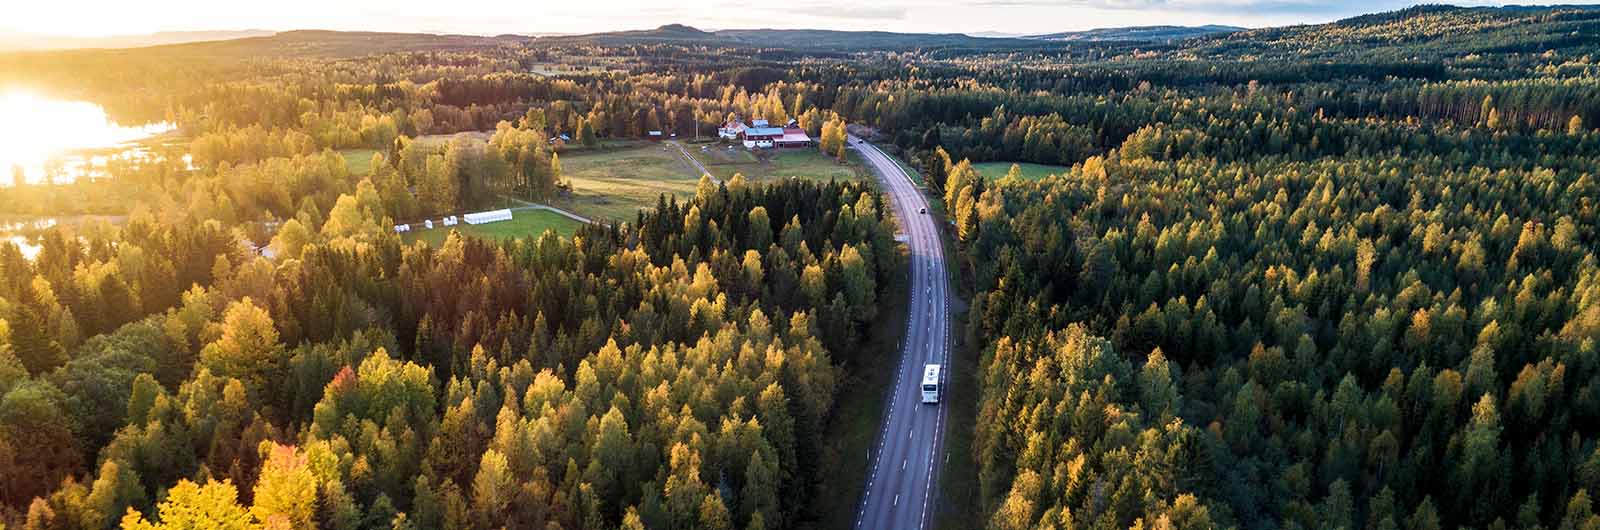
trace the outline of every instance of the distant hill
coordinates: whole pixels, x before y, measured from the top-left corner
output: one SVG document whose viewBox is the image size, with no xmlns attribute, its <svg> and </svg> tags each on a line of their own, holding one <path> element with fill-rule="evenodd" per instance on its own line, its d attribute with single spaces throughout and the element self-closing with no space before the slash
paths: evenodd
<svg viewBox="0 0 1600 530">
<path fill-rule="evenodd" d="M 0 51 L 29 50 L 50 50 L 90 48 L 111 49 L 130 48 L 271 36 L 277 32 L 262 30 L 241 30 L 239 31 L 187 31 L 163 32 L 141 35 L 124 35 L 101 37 L 70 37 L 30 34 L 21 32 L 0 31 Z"/>
<path fill-rule="evenodd" d="M 1077 42 L 1087 41 L 1120 42 L 1145 41 L 1154 42 L 1172 42 L 1191 38 L 1244 31 L 1246 28 L 1218 25 L 1207 25 L 1203 26 L 1144 26 L 1095 29 L 1028 36 L 1023 38 L 1038 40 Z"/>
<path fill-rule="evenodd" d="M 298 30 L 283 32 L 267 37 L 167 47 L 176 52 L 193 50 L 224 55 L 240 53 L 256 53 L 291 56 L 349 56 L 410 51 L 457 51 L 529 42 L 533 38 L 515 35 L 489 36 L 412 33 L 332 31 L 327 30 Z"/>
<path fill-rule="evenodd" d="M 295 30 L 250 37 L 142 47 L 137 49 L 137 54 L 154 57 L 234 60 L 244 57 L 352 57 L 376 54 L 415 51 L 463 51 L 509 45 L 520 45 L 537 40 L 533 37 L 514 35 L 495 36 L 445 35 L 414 33 L 361 32 L 318 30 Z M 85 54 L 98 52 L 90 49 L 58 49 L 54 50 L 8 50 L 13 53 Z M 136 53 L 128 49 L 103 50 L 110 54 Z"/>
<path fill-rule="evenodd" d="M 1153 42 L 1172 52 L 1221 60 L 1268 59 L 1343 63 L 1380 61 L 1398 64 L 1438 63 L 1481 54 L 1569 51 L 1579 56 L 1591 53 L 1600 32 L 1600 6 L 1524 6 L 1491 8 L 1426 5 L 1402 10 L 1365 15 L 1324 24 L 1248 29 L 1226 26 L 1148 26 L 1098 29 L 1017 37 L 988 33 L 982 35 L 798 29 L 738 29 L 704 30 L 681 24 L 668 24 L 651 29 L 575 35 L 510 35 L 488 36 L 306 30 L 279 32 L 257 31 L 181 32 L 97 39 L 64 39 L 0 32 L 0 51 L 145 47 L 138 53 L 174 57 L 213 57 L 227 60 L 255 56 L 306 56 L 345 57 L 409 51 L 462 51 L 494 47 L 581 44 L 617 45 L 656 44 L 762 49 L 768 57 L 784 56 L 775 52 L 803 55 L 881 50 L 1056 50 L 1068 48 L 1095 48 L 1115 52 Z M 89 53 L 69 50 L 56 53 Z"/>
<path fill-rule="evenodd" d="M 1585 53 L 1596 44 L 1596 35 L 1600 35 L 1600 6 L 1564 6 L 1457 7 L 1440 5 L 1421 5 L 1406 9 L 1359 16 L 1330 23 L 1258 29 L 1205 37 L 1189 46 L 1191 52 L 1220 57 L 1286 58 L 1328 60 L 1378 60 L 1407 61 L 1451 59 L 1476 54 L 1505 53 L 1539 53 L 1572 49 Z"/>
<path fill-rule="evenodd" d="M 982 31 L 978 32 L 967 32 L 966 35 L 983 38 L 1025 38 L 1026 34 L 1022 33 L 995 31 Z"/>
<path fill-rule="evenodd" d="M 794 49 L 901 49 L 943 47 L 1039 47 L 1043 43 L 1021 39 L 975 37 L 963 34 L 903 33 L 879 31 L 852 31 L 797 29 L 732 29 L 706 31 L 679 24 L 671 24 L 648 30 L 612 32 L 552 38 L 570 40 L 580 40 L 610 45 L 642 43 L 692 43 L 712 45 Z"/>
</svg>

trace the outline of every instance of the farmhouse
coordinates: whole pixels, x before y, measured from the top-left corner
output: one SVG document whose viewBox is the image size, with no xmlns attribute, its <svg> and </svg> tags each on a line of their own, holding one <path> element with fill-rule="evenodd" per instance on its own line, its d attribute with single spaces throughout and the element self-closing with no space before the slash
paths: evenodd
<svg viewBox="0 0 1600 530">
<path fill-rule="evenodd" d="M 750 126 L 746 126 L 743 122 L 736 119 L 728 122 L 718 129 L 719 137 L 729 140 L 741 140 L 745 148 L 800 147 L 812 146 L 812 141 L 805 131 L 799 127 L 797 121 L 791 119 L 786 126 L 779 127 L 771 125 L 769 121 L 764 119 L 753 119 Z"/>
<path fill-rule="evenodd" d="M 753 127 L 745 130 L 744 137 L 746 141 L 771 141 L 779 139 L 785 135 L 784 129 L 775 127 Z"/>
<path fill-rule="evenodd" d="M 773 147 L 776 141 L 780 139 L 784 136 L 784 129 L 773 127 L 752 127 L 745 130 L 743 134 L 744 144 L 747 148 L 762 148 Z"/>
<path fill-rule="evenodd" d="M 736 140 L 749 128 L 745 124 L 738 120 L 734 120 L 727 123 L 718 129 L 718 134 L 720 138 L 727 140 Z"/>
<path fill-rule="evenodd" d="M 776 127 L 754 127 L 745 129 L 742 135 L 744 145 L 748 148 L 763 148 L 778 147 L 782 148 L 797 147 L 808 147 L 812 145 L 812 141 L 802 128 L 794 126 L 780 128 Z"/>
</svg>

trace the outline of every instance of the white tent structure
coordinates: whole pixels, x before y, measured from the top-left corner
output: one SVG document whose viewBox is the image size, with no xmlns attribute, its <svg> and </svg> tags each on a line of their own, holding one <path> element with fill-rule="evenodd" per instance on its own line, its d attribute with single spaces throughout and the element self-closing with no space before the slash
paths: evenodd
<svg viewBox="0 0 1600 530">
<path fill-rule="evenodd" d="M 497 210 L 464 214 L 461 218 L 468 224 L 474 225 L 513 220 L 513 216 L 512 211 L 508 209 Z"/>
</svg>

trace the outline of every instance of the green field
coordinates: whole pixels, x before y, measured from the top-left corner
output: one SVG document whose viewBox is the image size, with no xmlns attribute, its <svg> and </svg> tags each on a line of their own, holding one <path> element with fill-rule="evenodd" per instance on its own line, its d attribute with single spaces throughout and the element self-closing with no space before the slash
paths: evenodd
<svg viewBox="0 0 1600 530">
<path fill-rule="evenodd" d="M 552 202 L 557 206 L 586 217 L 632 221 L 639 208 L 654 208 L 661 193 L 674 193 L 681 200 L 693 196 L 698 180 L 697 172 L 678 156 L 675 148 L 665 144 L 652 144 L 639 147 L 595 152 L 575 152 L 562 157 L 563 178 L 571 183 L 573 190 L 572 196 Z"/>
<path fill-rule="evenodd" d="M 685 145 L 686 149 L 710 171 L 712 175 L 720 179 L 729 179 L 735 174 L 743 174 L 748 180 L 759 181 L 793 177 L 821 180 L 851 180 L 870 177 L 855 151 L 848 151 L 846 164 L 841 164 L 834 158 L 825 156 L 815 149 L 779 149 L 762 151 L 758 154 L 741 147 L 713 144 L 709 145 Z"/>
<path fill-rule="evenodd" d="M 545 210 L 519 210 L 514 212 L 513 220 L 479 225 L 470 225 L 463 223 L 453 227 L 445 228 L 438 225 L 432 230 L 423 230 L 419 224 L 414 227 L 414 231 L 402 234 L 402 241 L 408 244 L 418 240 L 425 241 L 434 246 L 441 245 L 452 229 L 458 231 L 465 235 L 494 240 L 499 240 L 520 237 L 540 236 L 545 230 L 555 230 L 559 235 L 570 236 L 581 224 L 567 217 Z"/>
<path fill-rule="evenodd" d="M 1071 169 L 1065 166 L 1061 166 L 1027 163 L 1015 163 L 1020 167 L 1023 178 L 1027 180 L 1039 180 L 1051 175 L 1065 173 Z M 1007 175 L 1013 163 L 1009 162 L 984 162 L 973 164 L 974 169 L 987 178 L 998 179 Z"/>
<path fill-rule="evenodd" d="M 424 135 L 416 137 L 412 141 L 420 146 L 442 149 L 446 147 L 456 136 L 464 136 L 468 138 L 478 140 L 486 143 L 491 137 L 494 131 L 466 131 L 450 134 L 442 134 Z"/>
<path fill-rule="evenodd" d="M 375 149 L 346 149 L 338 151 L 345 159 L 347 167 L 351 174 L 356 175 L 366 175 L 371 172 L 372 160 L 374 154 L 379 152 Z"/>
<path fill-rule="evenodd" d="M 672 144 L 631 140 L 607 140 L 594 149 L 568 147 L 561 155 L 562 177 L 572 185 L 572 195 L 551 201 L 552 205 L 592 219 L 632 221 L 640 208 L 654 208 L 661 193 L 672 193 L 681 201 L 693 196 L 699 179 L 698 169 L 683 159 Z M 741 147 L 730 149 L 724 146 L 692 144 L 684 147 L 718 179 L 729 179 L 737 172 L 753 183 L 793 177 L 821 180 L 851 180 L 871 177 L 855 151 L 850 151 L 845 165 L 812 149 L 769 150 L 756 154 Z M 340 151 L 352 173 L 365 174 L 370 171 L 373 149 L 350 149 Z M 454 135 L 434 135 L 417 138 L 426 145 L 443 146 Z M 480 133 L 463 133 L 480 140 L 485 137 Z M 442 241 L 444 232 L 436 229 L 438 241 Z"/>
</svg>

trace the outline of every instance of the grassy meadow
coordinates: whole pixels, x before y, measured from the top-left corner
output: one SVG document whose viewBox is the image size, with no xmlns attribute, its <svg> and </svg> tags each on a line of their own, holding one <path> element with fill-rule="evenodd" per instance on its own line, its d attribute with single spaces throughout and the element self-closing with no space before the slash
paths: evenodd
<svg viewBox="0 0 1600 530">
<path fill-rule="evenodd" d="M 444 227 L 436 223 L 433 230 L 424 230 L 419 223 L 411 232 L 402 234 L 402 241 L 408 244 L 419 240 L 426 241 L 431 245 L 436 247 L 442 244 L 452 229 L 464 234 L 492 240 L 500 240 L 519 237 L 540 236 L 545 230 L 555 230 L 559 235 L 570 236 L 580 226 L 579 222 L 559 214 L 544 210 L 518 210 L 513 212 L 513 220 L 479 225 L 469 225 L 464 222 L 452 227 Z"/>
<path fill-rule="evenodd" d="M 571 152 L 561 157 L 563 178 L 572 184 L 571 196 L 552 202 L 557 206 L 586 217 L 632 220 L 639 208 L 654 208 L 660 193 L 672 193 L 681 200 L 693 196 L 700 175 L 676 153 L 676 148 L 665 144 L 647 144 L 638 147 L 590 152 Z"/>
<path fill-rule="evenodd" d="M 631 140 L 609 140 L 592 149 L 570 146 L 561 154 L 562 178 L 572 185 L 572 194 L 548 202 L 552 205 L 592 219 L 632 220 L 639 209 L 655 207 L 659 194 L 670 193 L 683 200 L 693 196 L 699 179 L 699 170 L 683 159 L 675 147 L 669 144 Z M 844 165 L 814 149 L 769 150 L 758 153 L 739 147 L 730 148 L 720 144 L 686 144 L 684 148 L 716 178 L 726 180 L 739 173 L 754 183 L 789 178 L 853 180 L 872 177 L 857 153 L 851 150 Z M 350 149 L 341 151 L 352 174 L 364 174 L 370 171 L 373 149 Z M 443 147 L 455 135 L 433 135 L 417 138 L 418 142 Z M 485 142 L 487 137 L 480 133 L 461 133 Z M 446 231 L 435 229 L 440 235 L 425 237 L 442 241 Z M 415 232 L 411 237 L 422 237 L 423 232 Z M 519 218 L 527 212 L 518 212 Z"/>
<path fill-rule="evenodd" d="M 1067 172 L 1071 167 L 1028 163 L 1017 163 L 1021 170 L 1022 178 L 1026 180 L 1040 180 L 1048 176 Z M 1009 162 L 984 162 L 973 164 L 974 169 L 987 178 L 998 179 L 1007 175 L 1013 163 Z"/>
<path fill-rule="evenodd" d="M 741 147 L 716 144 L 695 145 L 688 144 L 684 147 L 710 171 L 712 175 L 720 179 L 729 179 L 735 174 L 743 174 L 748 180 L 757 181 L 792 177 L 822 180 L 851 180 L 871 177 L 855 151 L 848 151 L 845 165 L 835 159 L 824 155 L 816 149 L 780 149 L 763 151 L 759 154 Z"/>
</svg>

